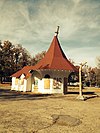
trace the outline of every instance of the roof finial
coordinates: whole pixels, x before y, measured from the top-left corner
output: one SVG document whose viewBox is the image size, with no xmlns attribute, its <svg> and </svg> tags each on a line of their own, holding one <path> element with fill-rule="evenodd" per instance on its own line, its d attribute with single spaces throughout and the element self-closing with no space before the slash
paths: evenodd
<svg viewBox="0 0 100 133">
<path fill-rule="evenodd" d="M 59 32 L 59 27 L 61 26 L 57 26 L 57 31 L 55 32 L 55 36 L 58 36 Z"/>
</svg>

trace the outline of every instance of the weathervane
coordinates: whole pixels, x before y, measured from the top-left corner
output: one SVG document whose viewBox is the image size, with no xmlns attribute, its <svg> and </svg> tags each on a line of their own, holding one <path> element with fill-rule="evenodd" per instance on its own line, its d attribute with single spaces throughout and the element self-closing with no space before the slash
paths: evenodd
<svg viewBox="0 0 100 133">
<path fill-rule="evenodd" d="M 55 33 L 57 37 L 59 33 L 59 27 L 61 26 L 57 26 L 57 31 Z"/>
</svg>

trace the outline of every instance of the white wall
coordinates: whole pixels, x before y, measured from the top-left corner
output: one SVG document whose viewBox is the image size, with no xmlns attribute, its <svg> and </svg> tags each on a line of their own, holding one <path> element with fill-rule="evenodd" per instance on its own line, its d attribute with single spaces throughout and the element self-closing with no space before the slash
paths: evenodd
<svg viewBox="0 0 100 133">
<path fill-rule="evenodd" d="M 65 76 L 68 80 L 68 76 L 70 72 L 71 71 L 57 70 L 46 70 L 48 69 L 44 70 L 46 69 L 42 70 L 34 71 L 34 73 L 27 79 L 25 79 L 24 78 L 24 76 L 22 73 L 21 77 L 20 77 L 17 85 L 15 84 L 16 78 L 17 77 L 12 77 L 12 85 L 11 90 L 22 91 L 27 92 L 25 91 L 30 91 L 34 92 L 34 79 L 36 75 L 38 79 L 38 92 L 43 93 L 50 93 L 48 94 L 55 93 L 63 93 L 64 78 Z M 50 88 L 44 89 L 44 81 L 47 80 L 43 77 L 47 74 L 50 75 Z M 54 88 L 54 79 L 59 80 L 59 79 L 61 80 L 61 84 L 60 89 Z M 24 81 L 24 82 L 21 86 L 20 82 L 20 79 L 23 79 L 25 80 Z"/>
<path fill-rule="evenodd" d="M 26 91 L 31 91 L 32 89 L 31 76 L 27 79 Z"/>
<path fill-rule="evenodd" d="M 37 90 L 41 93 L 45 93 L 49 94 L 56 93 L 63 93 L 63 83 L 61 83 L 61 88 L 58 89 L 56 88 L 57 89 L 53 88 L 53 84 L 54 80 L 53 79 L 49 79 L 50 81 L 50 88 L 46 88 L 45 90 L 44 85 L 44 81 L 47 79 L 43 79 L 38 81 L 39 82 L 38 87 L 39 89 Z M 62 80 L 63 80 L 63 79 L 62 78 Z"/>
<path fill-rule="evenodd" d="M 11 90 L 22 91 L 26 92 L 27 90 L 26 89 L 27 88 L 27 80 L 26 79 L 25 80 L 23 74 L 20 76 L 20 78 L 12 77 L 12 86 L 11 86 Z M 23 83 L 22 83 L 22 80 L 23 80 Z M 17 81 L 17 82 L 16 82 Z M 17 83 L 17 84 L 16 84 Z"/>
<path fill-rule="evenodd" d="M 50 93 L 48 94 L 55 93 L 63 93 L 64 85 L 64 78 L 65 76 L 68 80 L 68 76 L 70 72 L 68 71 L 61 70 L 63 71 L 55 70 L 44 70 L 40 71 L 40 72 L 43 77 L 47 74 L 50 75 L 50 88 L 48 89 L 44 89 L 44 80 L 46 80 L 44 77 L 42 80 L 38 79 L 39 80 L 38 83 L 38 89 L 39 87 L 38 91 L 41 93 Z M 54 87 L 54 79 L 59 81 L 60 79 L 61 83 L 61 84 L 58 82 L 56 82 L 60 84 L 60 88 L 59 89 L 55 88 Z"/>
</svg>

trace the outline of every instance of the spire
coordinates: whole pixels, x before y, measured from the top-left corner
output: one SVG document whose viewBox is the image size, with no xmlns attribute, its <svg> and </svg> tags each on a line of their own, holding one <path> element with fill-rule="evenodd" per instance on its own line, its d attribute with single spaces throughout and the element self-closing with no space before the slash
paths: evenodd
<svg viewBox="0 0 100 133">
<path fill-rule="evenodd" d="M 33 69 L 38 69 L 36 70 L 41 69 L 47 69 L 62 70 L 67 70 L 76 71 L 76 67 L 72 64 L 71 64 L 65 55 L 60 45 L 59 41 L 57 37 L 59 30 L 59 26 L 58 26 L 56 34 L 53 39 L 50 46 L 43 59 L 40 61 L 34 66 L 33 65 Z"/>
<path fill-rule="evenodd" d="M 55 36 L 58 36 L 59 32 L 59 27 L 61 26 L 57 26 L 57 31 L 55 32 Z"/>
</svg>

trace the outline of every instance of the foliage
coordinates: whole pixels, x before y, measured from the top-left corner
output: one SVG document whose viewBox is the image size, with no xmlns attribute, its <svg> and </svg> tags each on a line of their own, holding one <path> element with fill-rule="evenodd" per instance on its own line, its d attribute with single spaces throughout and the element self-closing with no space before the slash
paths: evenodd
<svg viewBox="0 0 100 133">
<path fill-rule="evenodd" d="M 96 57 L 96 60 L 97 66 L 100 70 L 100 56 Z"/>
<path fill-rule="evenodd" d="M 35 65 L 36 64 L 43 58 L 44 58 L 44 57 L 46 53 L 46 51 L 42 51 L 42 52 L 37 54 L 32 58 L 31 65 Z"/>
<path fill-rule="evenodd" d="M 9 76 L 15 72 L 20 69 L 24 66 L 32 64 L 31 63 L 31 57 L 25 48 L 24 48 L 20 45 L 14 45 L 9 41 L 4 41 L 4 43 L 1 43 L 0 41 L 0 73 L 1 83 L 2 81 L 2 77 L 6 77 Z"/>
<path fill-rule="evenodd" d="M 16 70 L 18 70 L 25 66 L 30 65 L 31 65 L 31 59 L 32 59 L 30 55 L 26 49 L 24 48 L 19 44 L 15 46 L 13 50 L 14 54 L 13 53 L 15 65 L 16 67 L 15 66 Z"/>
<path fill-rule="evenodd" d="M 82 77 L 81 75 L 82 80 L 81 78 L 83 84 L 85 85 L 83 86 L 89 86 L 87 87 L 92 86 L 97 86 L 95 85 L 100 86 L 100 69 L 94 68 L 94 69 L 90 67 L 86 66 L 85 65 L 82 69 L 82 74 L 81 72 Z M 70 83 L 75 83 L 79 82 L 79 73 L 72 72 L 72 74 L 71 72 L 68 78 L 68 82 L 70 86 Z"/>
<path fill-rule="evenodd" d="M 96 68 L 94 68 L 94 70 L 96 74 L 96 84 L 99 88 L 100 86 L 100 69 Z"/>
<path fill-rule="evenodd" d="M 36 54 L 32 59 L 31 57 L 27 50 L 20 45 L 21 44 L 14 45 L 9 41 L 4 41 L 4 43 L 0 42 L 0 78 L 2 83 L 2 79 L 6 77 L 6 78 L 10 76 L 17 71 L 21 69 L 25 66 L 30 65 L 34 65 L 40 61 L 45 55 L 46 51 L 44 51 L 40 53 Z"/>
<path fill-rule="evenodd" d="M 96 74 L 93 68 L 86 66 L 84 66 L 83 70 L 82 70 L 84 74 L 84 84 L 89 87 L 90 86 L 95 86 L 96 84 Z"/>
</svg>

